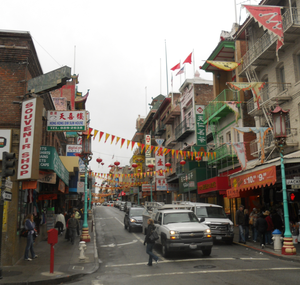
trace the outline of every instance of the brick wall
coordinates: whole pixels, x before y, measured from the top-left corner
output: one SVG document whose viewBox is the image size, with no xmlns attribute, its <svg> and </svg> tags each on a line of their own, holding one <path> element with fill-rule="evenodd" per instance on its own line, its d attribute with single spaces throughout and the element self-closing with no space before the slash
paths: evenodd
<svg viewBox="0 0 300 285">
<path fill-rule="evenodd" d="M 208 105 L 210 100 L 211 102 L 214 98 L 213 86 L 212 85 L 204 84 L 194 84 L 194 88 L 195 104 L 202 105 Z"/>
</svg>

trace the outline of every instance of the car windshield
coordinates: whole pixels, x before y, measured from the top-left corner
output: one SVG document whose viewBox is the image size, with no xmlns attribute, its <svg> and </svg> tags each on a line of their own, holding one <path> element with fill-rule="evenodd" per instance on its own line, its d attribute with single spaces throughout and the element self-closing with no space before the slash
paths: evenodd
<svg viewBox="0 0 300 285">
<path fill-rule="evenodd" d="M 219 207 L 197 207 L 196 210 L 196 214 L 198 218 L 203 218 L 201 217 L 208 218 L 227 218 L 227 217 L 225 213 L 223 208 Z"/>
<path fill-rule="evenodd" d="M 193 212 L 184 212 L 180 213 L 165 213 L 164 215 L 164 219 L 163 224 L 178 223 L 196 222 L 199 222 L 197 218 Z"/>
<path fill-rule="evenodd" d="M 131 208 L 130 213 L 131 218 L 133 216 L 142 216 L 144 209 L 142 208 Z"/>
</svg>

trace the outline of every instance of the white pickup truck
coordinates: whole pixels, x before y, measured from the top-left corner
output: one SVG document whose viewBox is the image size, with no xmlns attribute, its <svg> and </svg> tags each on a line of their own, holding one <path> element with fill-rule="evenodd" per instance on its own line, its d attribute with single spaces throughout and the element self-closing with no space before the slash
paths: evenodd
<svg viewBox="0 0 300 285">
<path fill-rule="evenodd" d="M 190 210 L 172 209 L 167 210 L 160 210 L 155 214 L 154 221 L 159 238 L 155 243 L 161 244 L 162 248 L 162 255 L 167 258 L 169 251 L 178 251 L 201 250 L 204 256 L 210 256 L 213 244 L 213 240 L 211 234 L 210 228 L 204 224 L 200 223 L 196 215 Z"/>
</svg>

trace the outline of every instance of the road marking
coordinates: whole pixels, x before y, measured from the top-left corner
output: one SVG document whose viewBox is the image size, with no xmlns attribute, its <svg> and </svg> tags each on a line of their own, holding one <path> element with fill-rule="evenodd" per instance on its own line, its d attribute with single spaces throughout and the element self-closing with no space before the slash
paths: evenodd
<svg viewBox="0 0 300 285">
<path fill-rule="evenodd" d="M 251 258 L 238 258 L 241 260 L 256 260 L 254 261 L 260 260 L 264 261 L 265 260 L 269 260 L 269 258 L 255 258 L 249 257 Z"/>
<path fill-rule="evenodd" d="M 268 271 L 280 271 L 299 270 L 299 268 L 267 268 L 263 269 L 259 268 L 261 269 L 246 269 L 226 270 L 211 270 L 199 271 L 181 272 L 161 273 L 154 274 L 134 275 L 131 277 L 138 278 L 162 276 L 178 275 L 195 274 L 207 274 L 226 273 L 230 273 L 249 272 Z"/>
<path fill-rule="evenodd" d="M 103 245 L 100 247 L 113 247 L 126 245 L 135 243 L 139 240 L 132 240 L 134 241 L 120 244 L 114 244 L 114 243 L 107 245 Z"/>
<path fill-rule="evenodd" d="M 124 225 L 125 224 L 116 217 L 114 217 L 123 227 Z"/>
<path fill-rule="evenodd" d="M 168 260 L 160 261 L 159 264 L 164 263 L 177 263 L 182 262 L 199 261 L 206 261 L 204 262 L 211 261 L 216 261 L 233 260 L 237 260 L 234 258 L 206 258 L 202 259 L 200 258 L 196 258 L 198 259 L 194 259 L 176 260 Z M 143 265 L 146 263 L 142 262 L 144 263 L 137 263 L 127 264 L 111 265 L 107 265 L 104 267 L 119 267 L 132 266 Z"/>
</svg>

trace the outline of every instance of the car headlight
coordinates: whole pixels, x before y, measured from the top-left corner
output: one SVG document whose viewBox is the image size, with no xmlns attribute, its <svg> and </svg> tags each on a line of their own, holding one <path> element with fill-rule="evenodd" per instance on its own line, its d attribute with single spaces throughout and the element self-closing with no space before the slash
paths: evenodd
<svg viewBox="0 0 300 285">
<path fill-rule="evenodd" d="M 206 233 L 209 233 L 210 235 L 211 231 L 210 229 L 206 229 Z"/>
<path fill-rule="evenodd" d="M 206 229 L 205 233 L 206 235 L 206 237 L 211 238 L 212 237 L 211 234 L 211 230 L 210 229 Z"/>
<path fill-rule="evenodd" d="M 178 233 L 180 232 L 176 231 L 171 230 L 170 232 L 169 230 L 170 235 L 171 235 L 180 234 Z"/>
<path fill-rule="evenodd" d="M 136 220 L 132 218 L 131 217 L 130 222 L 132 222 L 132 223 L 136 222 Z"/>
</svg>

